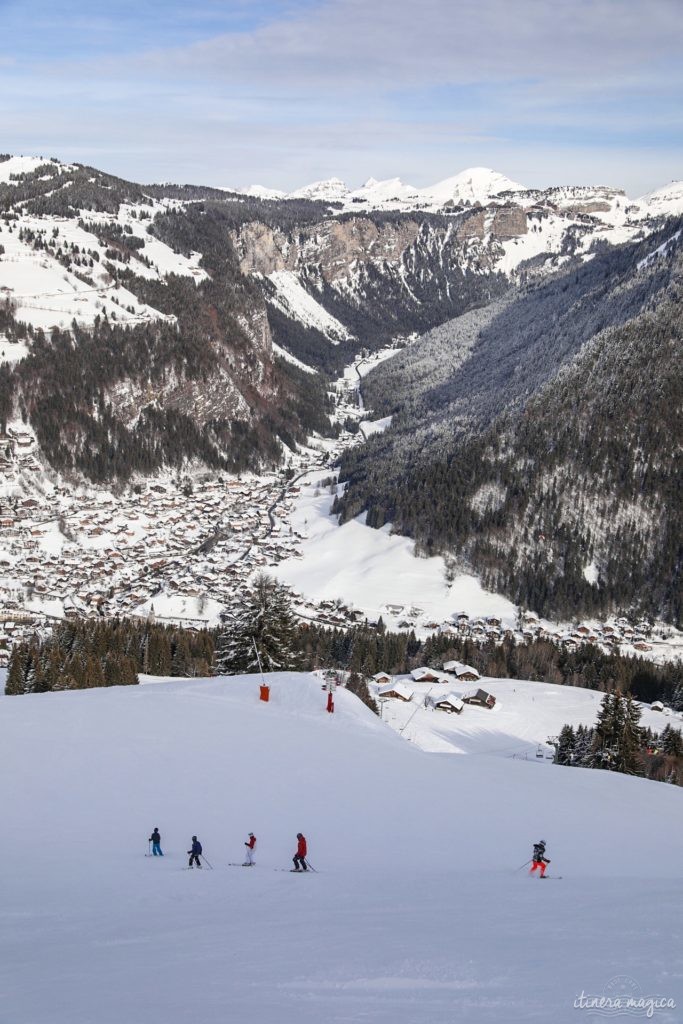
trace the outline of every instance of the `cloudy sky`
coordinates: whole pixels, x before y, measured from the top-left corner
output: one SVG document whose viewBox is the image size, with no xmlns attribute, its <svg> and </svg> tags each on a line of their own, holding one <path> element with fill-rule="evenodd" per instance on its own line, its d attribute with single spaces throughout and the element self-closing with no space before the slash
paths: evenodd
<svg viewBox="0 0 683 1024">
<path fill-rule="evenodd" d="M 50 156 L 85 162 L 138 181 L 169 180 L 238 186 L 255 182 L 286 189 L 335 175 L 356 187 L 368 177 L 399 177 L 420 187 L 474 165 L 490 166 L 531 187 L 571 181 L 622 185 L 633 197 L 683 175 L 683 0 L 199 0 L 0 0 L 0 151 Z"/>
</svg>

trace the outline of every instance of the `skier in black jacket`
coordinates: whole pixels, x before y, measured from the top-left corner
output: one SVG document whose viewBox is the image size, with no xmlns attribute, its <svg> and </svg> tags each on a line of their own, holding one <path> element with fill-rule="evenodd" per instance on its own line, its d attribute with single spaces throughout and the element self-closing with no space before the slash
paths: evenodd
<svg viewBox="0 0 683 1024">
<path fill-rule="evenodd" d="M 160 846 L 161 839 L 159 831 L 157 827 L 155 827 L 151 836 L 149 840 L 152 844 L 152 854 L 155 856 L 164 856 Z"/>
<path fill-rule="evenodd" d="M 538 843 L 534 844 L 532 858 L 532 865 L 530 869 L 530 874 L 534 874 L 537 868 L 540 868 L 540 876 L 541 878 L 545 877 L 546 865 L 550 863 L 550 860 L 545 857 L 546 844 L 544 840 L 540 840 Z"/>
<path fill-rule="evenodd" d="M 202 853 L 202 846 L 195 835 L 192 838 L 192 847 L 188 854 L 190 858 L 189 861 L 189 868 L 193 868 L 193 861 L 197 868 L 201 868 L 200 858 Z"/>
</svg>

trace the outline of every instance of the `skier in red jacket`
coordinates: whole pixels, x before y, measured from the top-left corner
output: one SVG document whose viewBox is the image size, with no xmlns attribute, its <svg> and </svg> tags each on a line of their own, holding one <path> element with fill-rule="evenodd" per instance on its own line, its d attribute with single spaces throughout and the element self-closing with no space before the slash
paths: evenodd
<svg viewBox="0 0 683 1024">
<path fill-rule="evenodd" d="M 293 858 L 294 869 L 292 870 L 299 871 L 301 867 L 305 872 L 307 869 L 306 859 L 307 851 L 307 845 L 306 840 L 302 833 L 297 833 L 297 851 Z"/>
<path fill-rule="evenodd" d="M 246 851 L 245 855 L 246 859 L 242 866 L 253 866 L 254 864 L 253 854 L 256 846 L 256 838 L 252 832 L 250 832 L 248 841 L 245 843 Z"/>
</svg>

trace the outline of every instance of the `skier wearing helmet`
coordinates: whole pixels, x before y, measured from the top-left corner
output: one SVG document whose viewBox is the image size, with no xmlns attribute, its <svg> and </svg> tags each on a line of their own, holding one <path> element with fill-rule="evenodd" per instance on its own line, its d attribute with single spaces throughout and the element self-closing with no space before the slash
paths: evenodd
<svg viewBox="0 0 683 1024">
<path fill-rule="evenodd" d="M 550 863 L 550 860 L 545 857 L 546 844 L 544 840 L 540 840 L 538 843 L 534 844 L 532 858 L 532 865 L 529 873 L 534 874 L 537 868 L 540 868 L 540 878 L 545 878 L 546 865 Z"/>
<path fill-rule="evenodd" d="M 306 840 L 302 833 L 298 832 L 297 835 L 297 851 L 293 858 L 294 868 L 293 870 L 298 871 L 302 868 L 305 872 L 307 869 L 306 859 L 307 851 L 307 845 Z"/>
<path fill-rule="evenodd" d="M 192 838 L 192 847 L 190 851 L 188 851 L 189 858 L 189 868 L 196 866 L 197 868 L 201 868 L 200 858 L 202 853 L 202 846 L 195 834 Z"/>
<path fill-rule="evenodd" d="M 252 832 L 250 831 L 248 841 L 245 842 L 246 851 L 245 855 L 246 859 L 242 866 L 253 866 L 254 864 L 253 854 L 256 846 L 256 838 Z"/>
<path fill-rule="evenodd" d="M 152 844 L 152 852 L 153 856 L 164 856 L 160 846 L 161 838 L 158 827 L 155 827 L 148 841 Z"/>
</svg>

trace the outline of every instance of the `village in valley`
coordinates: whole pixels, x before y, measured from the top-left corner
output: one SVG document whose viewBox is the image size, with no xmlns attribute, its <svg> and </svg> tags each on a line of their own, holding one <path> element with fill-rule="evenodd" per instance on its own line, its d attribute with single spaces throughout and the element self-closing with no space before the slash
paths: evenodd
<svg viewBox="0 0 683 1024">
<path fill-rule="evenodd" d="M 232 621 L 257 571 L 271 572 L 282 563 L 303 558 L 309 522 L 293 514 L 306 494 L 336 493 L 335 461 L 347 447 L 363 443 L 367 435 L 388 424 L 365 420 L 360 385 L 364 372 L 393 353 L 388 348 L 369 358 L 365 352 L 333 386 L 339 424 L 355 420 L 360 430 L 342 429 L 337 439 L 310 438 L 309 446 L 286 452 L 283 468 L 269 473 L 231 477 L 202 470 L 142 480 L 119 492 L 70 486 L 45 470 L 34 435 L 21 421 L 9 425 L 0 439 L 0 664 L 7 664 L 12 645 L 37 633 L 47 633 L 61 618 L 135 616 L 194 629 L 219 627 Z M 595 644 L 605 653 L 626 653 L 659 660 L 674 657 L 683 649 L 670 628 L 624 618 L 559 627 L 542 620 L 531 611 L 517 611 L 516 615 L 477 614 L 476 610 L 391 602 L 365 607 L 345 595 L 317 597 L 286 582 L 296 614 L 303 620 L 342 629 L 361 624 L 415 632 L 420 639 L 432 633 L 448 634 L 478 643 L 546 639 L 571 651 L 584 644 Z M 479 676 L 455 673 L 456 681 L 476 682 Z"/>
</svg>

